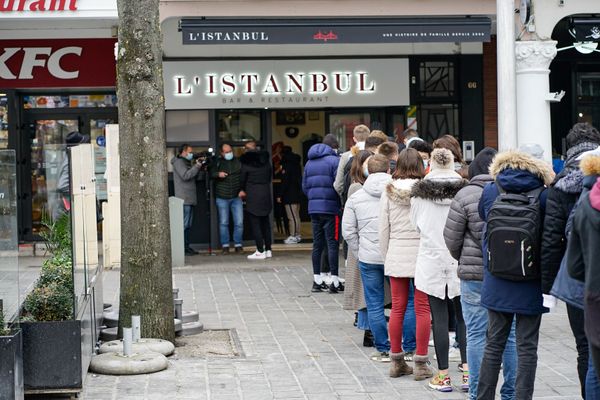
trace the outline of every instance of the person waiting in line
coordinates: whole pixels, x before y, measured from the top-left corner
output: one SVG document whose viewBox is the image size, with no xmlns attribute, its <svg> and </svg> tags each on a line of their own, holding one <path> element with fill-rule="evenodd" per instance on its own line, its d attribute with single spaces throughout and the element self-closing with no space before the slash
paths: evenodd
<svg viewBox="0 0 600 400">
<path fill-rule="evenodd" d="M 460 143 L 458 141 L 454 136 L 446 134 L 440 137 L 433 142 L 433 149 L 440 148 L 444 148 L 449 150 L 452 152 L 454 159 L 454 167 L 456 172 L 464 178 L 468 180 L 468 168 L 466 163 L 464 162 Z"/>
<path fill-rule="evenodd" d="M 377 154 L 370 157 L 367 162 L 367 177 L 362 188 L 350 196 L 347 200 L 342 219 L 342 235 L 347 242 L 350 251 L 357 257 L 362 281 L 370 329 L 374 338 L 374 344 L 377 351 L 370 356 L 373 361 L 384 362 L 390 362 L 390 346 L 388 335 L 386 318 L 384 313 L 385 291 L 384 261 L 379 248 L 379 205 L 381 196 L 387 185 L 392 180 L 389 171 L 389 160 L 385 157 Z M 408 370 L 406 364 L 403 373 L 412 373 L 412 369 Z"/>
<path fill-rule="evenodd" d="M 414 289 L 414 305 L 413 314 L 416 310 L 416 349 L 408 349 L 404 337 L 407 314 L 409 310 L 411 282 L 414 278 L 419 245 L 419 235 L 412 226 L 410 220 L 410 197 L 412 186 L 425 176 L 424 167 L 418 152 L 413 149 L 406 149 L 399 153 L 396 171 L 393 175 L 394 181 L 388 184 L 381 198 L 379 220 L 379 240 L 381 253 L 385 261 L 385 275 L 389 276 L 392 295 L 392 308 L 389 325 L 392 365 L 390 369 L 390 377 L 396 377 L 413 372 L 405 363 L 405 351 L 414 351 L 413 361 L 415 366 L 414 379 L 418 381 L 430 378 L 434 375 L 429 367 L 428 344 L 431 324 L 430 309 L 427 295 L 418 289 Z"/>
<path fill-rule="evenodd" d="M 410 144 L 415 141 L 423 141 L 423 140 L 415 129 L 410 128 L 406 130 L 405 130 L 403 134 L 403 144 L 404 144 L 406 148 L 410 147 Z"/>
<path fill-rule="evenodd" d="M 302 201 L 302 179 L 301 160 L 300 155 L 293 153 L 291 146 L 284 146 L 282 152 L 281 165 L 282 169 L 281 174 L 281 197 L 277 198 L 278 203 L 282 204 L 285 210 L 289 224 L 290 236 L 284 240 L 284 244 L 295 244 L 300 243 L 301 239 L 300 205 Z"/>
<path fill-rule="evenodd" d="M 584 174 L 579 167 L 580 162 L 579 158 L 584 152 L 596 149 L 600 144 L 600 132 L 589 123 L 576 123 L 566 136 L 567 150 L 567 157 L 563 169 L 554 179 L 548 190 L 546 210 L 543 233 L 541 258 L 542 290 L 544 294 L 549 295 L 559 271 L 560 265 L 566 251 L 567 241 L 565 234 L 565 229 L 568 218 L 583 189 Z M 577 367 L 582 394 L 585 394 L 585 383 L 587 372 L 589 350 L 584 330 L 584 315 L 582 310 L 567 303 L 567 313 L 571 329 L 574 336 L 578 353 Z"/>
<path fill-rule="evenodd" d="M 481 243 L 484 225 L 478 213 L 478 206 L 484 186 L 493 180 L 489 173 L 489 167 L 497 152 L 494 148 L 487 147 L 479 152 L 469 167 L 469 184 L 458 192 L 451 204 L 450 211 L 445 225 L 444 234 L 445 243 L 450 253 L 458 262 L 458 276 L 461 281 L 461 305 L 467 333 L 467 357 L 470 371 L 465 371 L 469 376 L 469 398 L 473 400 L 477 399 L 477 389 L 479 378 L 479 372 L 486 340 L 486 332 L 488 321 L 488 312 L 481 304 L 481 292 L 483 276 L 483 256 L 481 248 Z M 501 389 L 502 400 L 514 399 L 514 385 L 516 377 L 516 356 L 514 329 L 509 336 L 503 359 L 504 384 Z"/>
<path fill-rule="evenodd" d="M 215 183 L 215 193 L 217 209 L 218 209 L 220 242 L 222 247 L 222 254 L 228 254 L 230 247 L 230 236 L 229 221 L 230 213 L 233 218 L 233 240 L 236 253 L 243 253 L 242 243 L 243 227 L 243 206 L 240 194 L 241 189 L 240 185 L 241 163 L 234 155 L 232 147 L 228 144 L 224 143 L 221 147 L 220 155 L 211 167 L 211 176 Z"/>
<path fill-rule="evenodd" d="M 363 342 L 363 347 L 373 347 L 373 337 L 369 327 L 368 317 L 361 277 L 357 259 L 353 252 L 348 251 L 346 255 L 345 282 L 344 303 L 343 307 L 348 310 L 352 310 L 356 312 L 355 322 L 358 329 L 364 331 Z M 367 166 L 366 162 L 373 153 L 367 150 L 361 150 L 358 154 L 352 157 L 351 161 L 350 178 L 351 184 L 347 190 L 346 190 L 348 197 L 361 189 L 369 172 L 364 170 L 363 166 Z"/>
<path fill-rule="evenodd" d="M 371 132 L 366 125 L 360 124 L 353 128 L 353 139 L 355 151 L 349 150 L 341 154 L 339 165 L 334 184 L 334 188 L 341 198 L 344 188 L 344 174 L 346 166 L 354 154 L 361 150 L 364 150 L 365 146 L 365 141 Z"/>
<path fill-rule="evenodd" d="M 546 186 L 552 182 L 553 172 L 549 164 L 521 151 L 509 151 L 497 154 L 489 169 L 494 182 L 484 187 L 478 209 L 481 219 L 486 222 L 482 243 L 484 270 L 481 303 L 488 311 L 487 340 L 480 369 L 477 398 L 481 400 L 494 400 L 502 358 L 513 323 L 516 317 L 517 367 L 515 393 L 517 399 L 527 400 L 532 398 L 537 367 L 539 330 L 543 312 L 549 311 L 544 307 L 539 272 L 540 263 L 541 231 L 546 203 Z"/>
<path fill-rule="evenodd" d="M 452 303 L 456 310 L 457 328 L 456 328 L 460 349 L 461 363 L 468 372 L 466 353 L 465 327 L 460 304 L 460 282 L 457 275 L 457 263 L 446 248 L 443 233 L 444 225 L 450 209 L 450 205 L 456 193 L 467 184 L 454 169 L 454 158 L 449 149 L 439 148 L 433 151 L 431 157 L 431 171 L 420 181 L 413 185 L 411 195 L 411 222 L 420 235 L 420 241 L 415 272 L 415 287 L 428 295 L 433 324 L 434 344 L 439 373 L 429 382 L 429 387 L 440 392 L 449 392 L 453 390 L 448 371 L 449 347 L 449 322 L 448 304 Z M 461 386 L 461 390 L 468 390 L 468 376 L 465 372 Z"/>
<path fill-rule="evenodd" d="M 332 294 L 344 289 L 338 277 L 339 244 L 336 238 L 336 225 L 341 206 L 339 196 L 333 187 L 340 158 L 335 150 L 329 145 L 327 141 L 313 145 L 308 152 L 308 161 L 305 167 L 302 183 L 303 191 L 308 199 L 308 212 L 311 218 L 313 238 L 312 260 L 313 274 L 312 292 L 320 292 L 327 289 Z M 321 273 L 321 257 L 325 247 L 327 247 L 332 282 L 329 286 L 324 282 Z"/>
<path fill-rule="evenodd" d="M 289 224 L 283 204 L 279 201 L 277 199 L 281 198 L 282 182 L 283 177 L 282 176 L 283 171 L 282 162 L 282 155 L 284 144 L 281 140 L 272 144 L 271 149 L 271 160 L 273 171 L 273 195 L 274 199 L 273 216 L 276 229 L 278 234 L 290 234 L 289 228 Z"/>
<path fill-rule="evenodd" d="M 395 142 L 387 141 L 378 146 L 376 153 L 384 156 L 389 159 L 390 165 L 390 170 L 392 174 L 395 172 L 397 160 L 399 155 L 398 146 Z"/>
<path fill-rule="evenodd" d="M 247 257 L 250 260 L 260 260 L 272 257 L 272 230 L 269 217 L 273 207 L 271 194 L 272 172 L 269 153 L 258 149 L 255 142 L 248 142 L 245 146 L 245 153 L 240 157 L 241 167 L 240 185 L 241 187 L 240 196 L 245 200 L 248 217 L 256 245 L 256 251 Z"/>
<path fill-rule="evenodd" d="M 201 175 L 201 164 L 198 162 L 194 162 L 194 156 L 191 145 L 184 144 L 180 146 L 178 153 L 171 161 L 173 168 L 174 191 L 175 197 L 182 199 L 184 202 L 184 245 L 186 255 L 194 255 L 199 253 L 190 247 L 190 233 L 193 221 L 193 216 L 194 208 L 197 204 L 197 193 L 196 182 Z"/>
<path fill-rule="evenodd" d="M 423 140 L 413 140 L 408 147 L 417 150 L 422 159 L 426 175 L 429 171 L 429 163 L 430 157 L 433 147 L 427 142 Z"/>
</svg>

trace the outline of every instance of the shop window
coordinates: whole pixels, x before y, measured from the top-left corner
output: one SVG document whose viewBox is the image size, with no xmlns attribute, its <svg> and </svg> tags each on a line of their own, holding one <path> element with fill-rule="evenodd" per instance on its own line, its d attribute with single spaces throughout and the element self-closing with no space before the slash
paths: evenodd
<svg viewBox="0 0 600 400">
<path fill-rule="evenodd" d="M 419 63 L 419 97 L 453 97 L 455 94 L 455 75 L 456 71 L 454 62 L 450 61 L 424 61 Z"/>
<path fill-rule="evenodd" d="M 341 149 L 345 151 L 353 145 L 354 145 L 353 138 L 353 133 L 354 127 L 360 124 L 364 124 L 372 129 L 380 129 L 378 126 L 374 127 L 372 126 L 371 115 L 369 112 L 358 112 L 356 113 L 350 113 L 330 114 L 329 119 L 329 133 L 333 133 L 337 138 Z"/>
<path fill-rule="evenodd" d="M 456 136 L 459 132 L 459 109 L 457 104 L 426 104 L 419 106 L 418 112 L 418 130 L 421 136 L 430 143 L 442 135 L 449 134 Z"/>
<path fill-rule="evenodd" d="M 170 110 L 166 112 L 166 133 L 167 143 L 188 143 L 205 142 L 209 141 L 209 115 L 207 110 L 192 110 L 176 111 Z"/>
<path fill-rule="evenodd" d="M 62 96 L 58 95 L 54 96 L 23 96 L 23 107 L 26 109 L 35 109 L 72 108 L 95 107 L 117 107 L 117 96 L 113 94 L 114 95 L 97 94 L 99 95 L 78 95 Z"/>
<path fill-rule="evenodd" d="M 260 111 L 223 111 L 217 113 L 217 123 L 219 139 L 222 142 L 236 142 L 257 141 L 261 141 L 261 115 Z"/>
<path fill-rule="evenodd" d="M 6 94 L 0 92 L 0 149 L 8 149 L 8 98 Z"/>
</svg>

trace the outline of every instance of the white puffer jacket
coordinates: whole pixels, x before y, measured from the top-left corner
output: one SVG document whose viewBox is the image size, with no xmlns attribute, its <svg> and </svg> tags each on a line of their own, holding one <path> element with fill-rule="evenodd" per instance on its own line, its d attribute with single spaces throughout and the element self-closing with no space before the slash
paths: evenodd
<svg viewBox="0 0 600 400">
<path fill-rule="evenodd" d="M 391 180 L 391 175 L 384 173 L 374 173 L 369 176 L 361 189 L 349 197 L 345 205 L 342 221 L 342 234 L 348 245 L 350 251 L 357 256 L 358 260 L 364 263 L 375 264 L 384 264 L 383 258 L 380 252 L 378 231 L 379 227 L 379 206 L 381 195 L 387 185 Z"/>
<path fill-rule="evenodd" d="M 452 200 L 458 191 L 468 183 L 452 170 L 445 169 L 433 170 L 421 181 L 412 186 L 411 220 L 420 236 L 420 242 L 415 273 L 415 286 L 421 291 L 429 295 L 442 299 L 446 298 L 446 285 L 448 290 L 448 297 L 452 299 L 460 295 L 460 281 L 457 275 L 457 262 L 450 254 L 445 243 L 443 233 Z"/>
<path fill-rule="evenodd" d="M 381 198 L 379 220 L 379 239 L 381 254 L 384 255 L 385 275 L 400 278 L 414 278 L 415 270 L 419 246 L 419 235 L 414 228 L 410 220 L 411 200 L 411 189 L 418 179 L 400 179 L 388 184 Z"/>
</svg>

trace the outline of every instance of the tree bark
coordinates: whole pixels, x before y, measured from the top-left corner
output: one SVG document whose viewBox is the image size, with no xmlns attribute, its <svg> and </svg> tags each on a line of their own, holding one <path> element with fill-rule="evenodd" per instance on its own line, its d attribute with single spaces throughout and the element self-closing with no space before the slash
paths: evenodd
<svg viewBox="0 0 600 400">
<path fill-rule="evenodd" d="M 141 315 L 141 332 L 143 337 L 151 337 L 174 341 L 174 313 L 172 293 L 172 276 L 165 141 L 161 35 L 159 23 L 159 0 L 118 0 L 119 25 L 118 36 L 119 43 L 117 66 L 120 147 L 121 235 L 121 275 L 119 332 L 125 327 L 131 326 L 131 315 Z"/>
</svg>

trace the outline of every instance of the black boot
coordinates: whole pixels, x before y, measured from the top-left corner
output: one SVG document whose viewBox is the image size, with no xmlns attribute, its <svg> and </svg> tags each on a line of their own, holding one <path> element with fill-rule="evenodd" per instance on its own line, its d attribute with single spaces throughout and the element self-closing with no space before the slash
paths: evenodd
<svg viewBox="0 0 600 400">
<path fill-rule="evenodd" d="M 364 336 L 363 339 L 363 347 L 374 347 L 374 338 L 371 331 L 369 330 L 365 330 Z"/>
</svg>

